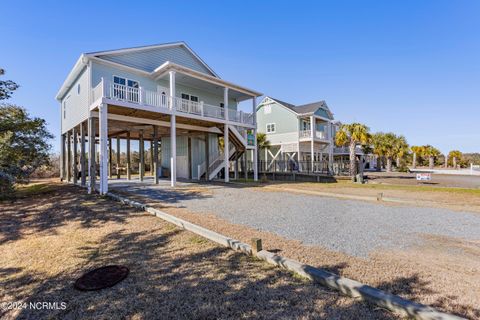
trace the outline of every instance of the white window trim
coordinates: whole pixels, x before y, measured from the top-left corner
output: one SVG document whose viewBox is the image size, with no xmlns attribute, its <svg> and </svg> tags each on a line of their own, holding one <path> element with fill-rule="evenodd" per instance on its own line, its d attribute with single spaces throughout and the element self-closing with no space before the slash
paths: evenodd
<svg viewBox="0 0 480 320">
<path fill-rule="evenodd" d="M 117 75 L 113 74 L 112 77 L 112 83 L 115 83 L 114 80 L 115 77 L 123 79 L 125 79 L 125 86 L 128 87 L 128 80 L 133 81 L 138 83 L 138 90 L 140 87 L 140 81 L 133 79 Z M 132 88 L 134 88 L 133 86 Z"/>
<path fill-rule="evenodd" d="M 200 98 L 198 96 L 190 94 L 185 92 L 181 92 L 180 95 L 181 98 L 184 99 L 182 96 L 183 95 L 187 95 L 188 97 L 189 98 L 184 100 L 192 101 L 191 98 L 192 96 L 197 98 L 197 101 L 193 101 L 195 102 L 200 102 Z"/>
<path fill-rule="evenodd" d="M 267 123 L 266 126 L 266 132 L 267 134 L 276 133 L 276 123 Z M 271 127 L 273 124 L 273 130 L 270 130 L 269 132 L 269 126 Z"/>
</svg>

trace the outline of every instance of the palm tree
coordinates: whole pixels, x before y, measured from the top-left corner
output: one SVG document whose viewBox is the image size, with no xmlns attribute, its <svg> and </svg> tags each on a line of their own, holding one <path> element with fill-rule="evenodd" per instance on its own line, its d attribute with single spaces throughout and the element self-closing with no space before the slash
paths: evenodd
<svg viewBox="0 0 480 320">
<path fill-rule="evenodd" d="M 423 147 L 421 146 L 411 146 L 411 148 L 410 148 L 413 154 L 412 164 L 412 168 L 414 168 L 415 170 L 417 163 L 417 156 L 419 156 L 419 157 L 423 155 Z"/>
<path fill-rule="evenodd" d="M 384 134 L 380 132 L 381 133 L 376 133 L 372 135 L 372 137 L 373 153 L 376 155 L 377 171 L 381 171 L 382 165 L 382 160 L 385 155 L 384 152 L 383 146 L 383 142 Z"/>
<path fill-rule="evenodd" d="M 257 133 L 257 154 L 260 155 L 260 151 L 263 150 L 270 148 L 270 142 L 267 138 L 267 135 L 264 133 Z M 266 176 L 267 163 L 265 158 L 265 165 L 264 176 Z M 260 158 L 261 157 L 257 158 L 260 159 Z"/>
<path fill-rule="evenodd" d="M 370 143 L 371 137 L 368 127 L 362 124 L 358 123 L 354 123 L 350 124 L 343 124 L 336 133 L 335 142 L 337 146 L 349 146 L 349 155 L 350 165 L 349 172 L 351 176 L 356 176 L 357 170 L 355 160 L 355 150 L 357 145 L 365 145 Z"/>
<path fill-rule="evenodd" d="M 383 146 L 382 146 L 384 154 L 386 158 L 387 163 L 386 164 L 386 171 L 388 172 L 392 172 L 392 165 L 393 159 L 396 155 L 396 150 L 395 146 L 397 142 L 397 136 L 393 133 L 385 133 L 382 140 Z"/>
<path fill-rule="evenodd" d="M 461 152 L 457 150 L 449 151 L 448 158 L 444 161 L 449 162 L 451 161 L 454 169 L 458 168 L 457 167 L 457 160 L 460 161 L 462 157 L 462 153 Z"/>
<path fill-rule="evenodd" d="M 400 162 L 400 158 L 404 156 L 408 151 L 408 145 L 406 140 L 404 136 L 398 136 L 393 133 L 384 133 L 380 132 L 375 134 L 373 139 L 374 151 L 377 156 L 386 158 L 386 171 L 391 173 L 393 160 L 396 156 L 397 166 L 398 167 Z"/>
<path fill-rule="evenodd" d="M 432 169 L 433 169 L 434 165 L 434 161 L 436 156 L 440 155 L 440 151 L 432 146 L 430 145 L 425 145 L 427 146 L 423 146 L 424 151 L 423 152 L 424 156 L 428 157 L 429 159 L 429 168 Z"/>
<path fill-rule="evenodd" d="M 396 140 L 394 146 L 396 157 L 396 162 L 397 170 L 400 166 L 401 158 L 403 158 L 408 152 L 409 147 L 406 138 L 402 135 L 396 136 Z"/>
</svg>

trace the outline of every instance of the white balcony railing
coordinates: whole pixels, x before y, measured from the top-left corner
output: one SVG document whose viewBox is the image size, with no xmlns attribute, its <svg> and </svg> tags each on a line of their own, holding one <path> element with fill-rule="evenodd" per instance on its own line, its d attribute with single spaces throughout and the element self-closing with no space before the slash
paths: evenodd
<svg viewBox="0 0 480 320">
<path fill-rule="evenodd" d="M 302 138 L 310 138 L 311 136 L 311 130 L 301 130 L 299 133 L 299 137 Z"/>
<path fill-rule="evenodd" d="M 312 133 L 311 130 L 301 130 L 299 133 L 299 137 L 302 138 L 310 138 L 312 137 Z M 322 139 L 327 139 L 327 133 L 323 131 L 315 131 L 315 138 Z"/>
<path fill-rule="evenodd" d="M 205 117 L 220 119 L 225 119 L 225 109 L 219 106 L 210 105 L 203 102 L 192 101 L 176 97 L 172 99 L 168 95 L 153 91 L 145 90 L 142 88 L 136 88 L 114 83 L 104 87 L 104 82 L 100 82 L 96 87 L 92 89 L 92 93 L 91 102 L 94 102 L 102 97 L 131 103 L 167 109 L 172 109 L 173 101 L 175 101 L 176 111 L 180 113 L 190 114 Z M 253 114 L 231 109 L 229 111 L 229 121 L 254 125 L 254 119 Z"/>
</svg>

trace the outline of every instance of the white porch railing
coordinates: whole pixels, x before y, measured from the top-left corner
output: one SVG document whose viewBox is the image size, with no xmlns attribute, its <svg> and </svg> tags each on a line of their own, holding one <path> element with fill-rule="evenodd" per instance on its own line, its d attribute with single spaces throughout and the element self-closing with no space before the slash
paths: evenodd
<svg viewBox="0 0 480 320">
<path fill-rule="evenodd" d="M 301 130 L 299 133 L 299 137 L 302 138 L 310 138 L 311 136 L 311 130 Z"/>
<path fill-rule="evenodd" d="M 105 88 L 103 80 L 92 90 L 91 104 L 102 97 L 131 103 L 167 109 L 171 109 L 174 100 L 175 101 L 176 111 L 183 113 L 218 119 L 225 119 L 225 109 L 221 107 L 207 104 L 202 101 L 198 102 L 175 97 L 173 101 L 168 95 L 153 91 L 145 90 L 141 87 L 137 88 L 114 83 L 106 86 Z M 235 110 L 229 110 L 229 121 L 253 125 L 254 121 L 253 114 Z"/>
<path fill-rule="evenodd" d="M 92 103 L 101 98 L 102 96 L 103 98 L 103 82 L 100 82 L 99 84 L 92 89 L 92 93 L 91 100 L 90 102 Z"/>
<path fill-rule="evenodd" d="M 299 137 L 302 138 L 311 138 L 312 133 L 311 130 L 301 130 L 299 133 Z M 327 139 L 327 133 L 323 131 L 315 131 L 315 138 L 322 139 Z"/>
<path fill-rule="evenodd" d="M 350 150 L 349 151 L 349 147 L 334 147 L 333 149 L 333 153 L 336 154 L 349 154 Z M 363 154 L 363 151 L 361 147 L 359 146 L 358 145 L 355 149 L 355 153 L 358 154 Z"/>
<path fill-rule="evenodd" d="M 316 131 L 316 137 L 320 139 L 327 139 L 327 135 L 325 131 Z"/>
</svg>

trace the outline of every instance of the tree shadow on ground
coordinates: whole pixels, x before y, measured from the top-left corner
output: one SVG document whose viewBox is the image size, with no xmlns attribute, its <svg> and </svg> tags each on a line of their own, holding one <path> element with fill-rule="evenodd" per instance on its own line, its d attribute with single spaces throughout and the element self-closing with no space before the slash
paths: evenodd
<svg viewBox="0 0 480 320">
<path fill-rule="evenodd" d="M 47 196 L 35 198 L 34 201 L 25 201 L 19 200 L 14 203 L 0 203 L 0 245 L 9 241 L 21 239 L 24 235 L 48 233 L 55 234 L 57 228 L 73 221 L 78 222 L 85 228 L 90 228 L 98 226 L 111 221 L 120 222 L 124 221 L 131 208 L 118 206 L 117 211 L 112 213 L 111 207 L 101 205 L 108 200 L 97 195 L 88 195 L 83 190 L 78 187 L 70 185 L 54 185 L 51 192 Z"/>
<path fill-rule="evenodd" d="M 171 188 L 167 187 L 163 188 L 159 188 L 154 185 L 152 187 L 144 186 L 136 186 L 132 185 L 127 187 L 116 187 L 110 188 L 113 192 L 129 196 L 133 195 L 147 199 L 152 199 L 167 204 L 175 204 L 184 201 L 199 199 L 211 198 L 213 195 L 201 191 L 186 187 L 182 188 Z"/>
<path fill-rule="evenodd" d="M 269 318 L 290 319 L 294 318 L 313 319 L 323 318 L 346 319 L 393 319 L 395 315 L 368 303 L 341 296 L 336 292 L 304 280 L 286 271 L 266 264 L 253 258 L 200 239 L 191 233 L 176 228 L 166 223 L 148 230 L 129 231 L 124 229 L 109 232 L 94 244 L 85 245 L 77 249 L 76 254 L 80 262 L 74 268 L 55 275 L 44 274 L 39 275 L 22 268 L 10 268 L 0 269 L 0 288 L 15 300 L 55 302 L 66 302 L 67 310 L 19 310 L 16 319 L 62 318 L 80 319 L 91 318 L 129 318 L 208 319 Z M 54 227 L 73 221 L 89 228 L 100 226 L 106 221 L 113 221 L 120 224 L 133 223 L 124 219 L 130 208 L 117 205 L 118 210 L 112 213 L 110 200 L 91 196 L 85 198 L 75 189 L 69 189 L 70 194 L 58 194 L 59 197 L 70 199 L 71 203 L 95 199 L 98 203 L 96 210 L 54 210 L 48 205 L 35 214 L 54 220 L 50 224 L 38 222 L 36 217 L 25 225 L 32 231 L 38 230 L 50 232 Z M 85 272 L 97 267 L 111 264 L 123 264 L 131 270 L 126 279 L 112 288 L 91 292 L 76 291 L 73 287 L 74 281 Z M 413 276 L 379 284 L 379 288 L 413 299 L 422 293 L 431 293 L 427 283 L 417 276 Z M 480 311 L 467 306 L 457 306 L 454 311 L 463 315 L 480 315 Z M 340 273 L 346 264 L 328 266 L 330 272 Z M 451 301 L 439 301 L 437 307 L 448 308 Z M 89 216 L 98 214 L 97 218 Z"/>
<path fill-rule="evenodd" d="M 277 318 L 281 319 L 302 318 L 308 319 L 319 318 L 353 318 L 390 319 L 394 316 L 384 310 L 376 310 L 367 304 L 353 299 L 340 297 L 334 292 L 329 291 L 255 259 L 209 243 L 202 244 L 193 252 L 187 254 L 184 245 L 169 246 L 172 241 L 187 242 L 191 234 L 178 230 L 174 230 L 155 237 L 149 232 L 138 232 L 127 234 L 121 231 L 111 233 L 104 237 L 101 242 L 104 249 L 101 255 L 90 256 L 91 247 L 80 248 L 79 254 L 87 258 L 87 262 L 71 274 L 64 274 L 42 281 L 26 298 L 27 302 L 44 301 L 62 301 L 67 303 L 67 310 L 21 310 L 16 319 L 55 317 L 60 318 L 137 318 L 200 319 Z M 110 264 L 122 264 L 131 268 L 129 277 L 114 287 L 94 292 L 80 292 L 73 288 L 74 281 L 82 273 L 95 267 Z M 26 279 L 19 278 L 17 283 L 11 281 L 4 286 L 8 290 L 23 284 Z"/>
</svg>

